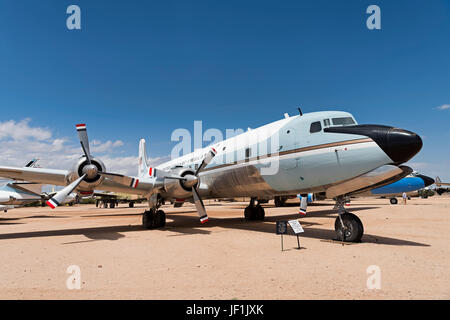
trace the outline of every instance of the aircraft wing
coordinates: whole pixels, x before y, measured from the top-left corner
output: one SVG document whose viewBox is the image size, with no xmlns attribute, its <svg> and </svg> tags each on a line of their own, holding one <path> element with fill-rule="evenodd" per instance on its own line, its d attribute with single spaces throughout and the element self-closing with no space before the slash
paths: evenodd
<svg viewBox="0 0 450 320">
<path fill-rule="evenodd" d="M 0 166 L 0 177 L 23 181 L 34 182 L 44 184 L 57 185 L 64 186 L 67 184 L 68 180 L 69 171 L 65 170 L 45 169 L 41 168 L 23 167 L 25 168 L 12 167 Z"/>
</svg>

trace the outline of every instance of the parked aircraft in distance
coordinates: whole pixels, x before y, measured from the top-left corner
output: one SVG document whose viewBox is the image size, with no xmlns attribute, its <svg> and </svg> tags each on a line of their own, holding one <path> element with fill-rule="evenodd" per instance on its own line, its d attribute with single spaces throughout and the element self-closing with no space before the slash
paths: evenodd
<svg viewBox="0 0 450 320">
<path fill-rule="evenodd" d="M 435 182 L 436 187 L 435 191 L 440 195 L 441 195 L 446 192 L 450 192 L 449 189 L 450 188 L 443 188 L 443 186 L 450 186 L 450 183 L 445 182 L 443 183 L 439 177 L 436 177 Z"/>
<path fill-rule="evenodd" d="M 47 202 L 53 208 L 58 206 L 66 196 L 74 190 L 85 193 L 102 190 L 145 196 L 149 203 L 149 209 L 143 213 L 143 227 L 148 228 L 165 227 L 165 213 L 159 209 L 163 201 L 173 199 L 188 199 L 194 202 L 202 223 L 206 222 L 208 218 L 202 199 L 211 198 L 250 197 L 251 202 L 244 212 L 246 220 L 263 220 L 265 216 L 264 208 L 257 202 L 258 198 L 298 194 L 319 193 L 324 192 L 328 198 L 336 198 L 338 207 L 335 228 L 338 237 L 344 241 L 360 241 L 363 234 L 363 224 L 357 216 L 347 211 L 344 206 L 344 196 L 352 192 L 369 190 L 377 186 L 391 183 L 410 174 L 413 169 L 400 165 L 412 158 L 422 147 L 422 140 L 417 134 L 403 129 L 379 125 L 359 125 L 350 113 L 338 111 L 324 111 L 284 118 L 177 158 L 154 168 L 148 166 L 145 148 L 145 140 L 140 140 L 138 176 L 128 176 L 107 172 L 104 163 L 91 155 L 85 124 L 76 125 L 84 155 L 79 158 L 70 170 L 31 168 L 0 167 L 0 176 L 42 183 L 67 186 Z M 307 211 L 307 200 L 301 203 L 302 210 Z"/>
<path fill-rule="evenodd" d="M 377 187 L 373 189 L 358 193 L 359 192 L 350 193 L 346 196 L 359 197 L 383 197 L 390 198 L 390 204 L 398 204 L 396 197 L 401 197 L 404 192 L 406 192 L 408 196 L 419 196 L 418 191 L 431 185 L 435 182 L 432 178 L 422 175 L 413 173 L 409 175 L 390 184 L 381 187 Z M 326 198 L 324 194 L 317 194 L 309 193 L 307 196 L 307 200 L 308 204 L 314 202 L 318 200 L 325 200 Z M 299 195 L 297 197 L 301 200 L 303 196 Z"/>
<path fill-rule="evenodd" d="M 42 185 L 34 183 L 10 181 L 6 183 L 0 187 L 0 210 L 5 212 L 16 207 L 35 202 L 40 202 L 42 199 L 41 195 L 42 189 Z M 35 167 L 37 160 L 38 159 L 34 159 L 26 164 L 25 168 Z"/>
<path fill-rule="evenodd" d="M 2 186 L 0 186 L 0 211 L 6 212 L 11 209 L 36 202 L 46 203 L 44 202 L 54 196 L 57 192 L 48 193 L 42 192 L 42 184 L 30 182 L 9 181 Z M 62 204 L 69 204 L 75 202 L 77 195 L 78 194 L 74 193 L 68 195 L 64 200 Z M 36 168 L 37 159 L 32 159 L 24 168 Z"/>
</svg>

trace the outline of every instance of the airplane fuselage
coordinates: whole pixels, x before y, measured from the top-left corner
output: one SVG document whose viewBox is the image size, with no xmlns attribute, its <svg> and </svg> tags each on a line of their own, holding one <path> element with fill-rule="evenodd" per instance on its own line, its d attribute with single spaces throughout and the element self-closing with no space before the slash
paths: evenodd
<svg viewBox="0 0 450 320">
<path fill-rule="evenodd" d="M 366 135 L 324 132 L 325 128 L 348 126 L 357 124 L 353 116 L 346 112 L 330 111 L 328 112 L 317 112 L 286 118 L 246 132 L 221 142 L 216 143 L 158 166 L 155 168 L 168 171 L 181 167 L 195 171 L 205 154 L 212 148 L 217 151 L 217 155 L 201 174 L 199 192 L 204 198 L 250 196 L 259 196 L 284 195 L 308 192 L 324 192 L 330 187 L 347 180 L 349 176 L 357 177 L 382 166 L 396 162 L 372 139 Z"/>
</svg>

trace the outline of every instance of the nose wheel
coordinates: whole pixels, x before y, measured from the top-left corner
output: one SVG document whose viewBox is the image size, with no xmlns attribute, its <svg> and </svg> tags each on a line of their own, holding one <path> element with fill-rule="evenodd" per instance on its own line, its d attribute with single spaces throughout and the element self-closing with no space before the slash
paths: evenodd
<svg viewBox="0 0 450 320">
<path fill-rule="evenodd" d="M 144 212 L 142 218 L 142 223 L 144 228 L 146 229 L 150 229 L 161 228 L 165 226 L 166 222 L 166 217 L 164 211 L 160 210 L 151 209 L 149 210 Z"/>
<path fill-rule="evenodd" d="M 335 229 L 337 237 L 337 240 L 347 242 L 360 242 L 363 235 L 364 231 L 363 225 L 360 219 L 355 215 L 349 212 L 345 212 L 335 219 Z"/>
<path fill-rule="evenodd" d="M 342 196 L 336 198 L 336 206 L 335 206 L 338 210 L 338 216 L 335 221 L 335 229 L 337 237 L 337 240 L 345 242 L 360 242 L 363 235 L 364 231 L 363 225 L 360 219 L 355 215 L 345 210 L 345 198 Z"/>
</svg>

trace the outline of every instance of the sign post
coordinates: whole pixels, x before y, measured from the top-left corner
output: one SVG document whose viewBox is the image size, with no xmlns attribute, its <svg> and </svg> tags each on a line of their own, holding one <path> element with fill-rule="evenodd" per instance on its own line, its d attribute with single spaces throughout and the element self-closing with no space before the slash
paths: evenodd
<svg viewBox="0 0 450 320">
<path fill-rule="evenodd" d="M 281 235 L 281 250 L 283 253 L 284 248 L 283 247 L 283 234 L 287 234 L 287 221 L 277 221 L 276 224 L 276 234 L 279 235 L 277 234 Z"/>
<path fill-rule="evenodd" d="M 297 237 L 298 248 L 299 250 L 301 249 L 300 244 L 299 238 L 299 234 L 304 232 L 304 231 L 299 221 L 297 220 L 291 220 L 287 222 L 289 223 L 289 224 L 293 230 Z"/>
</svg>

